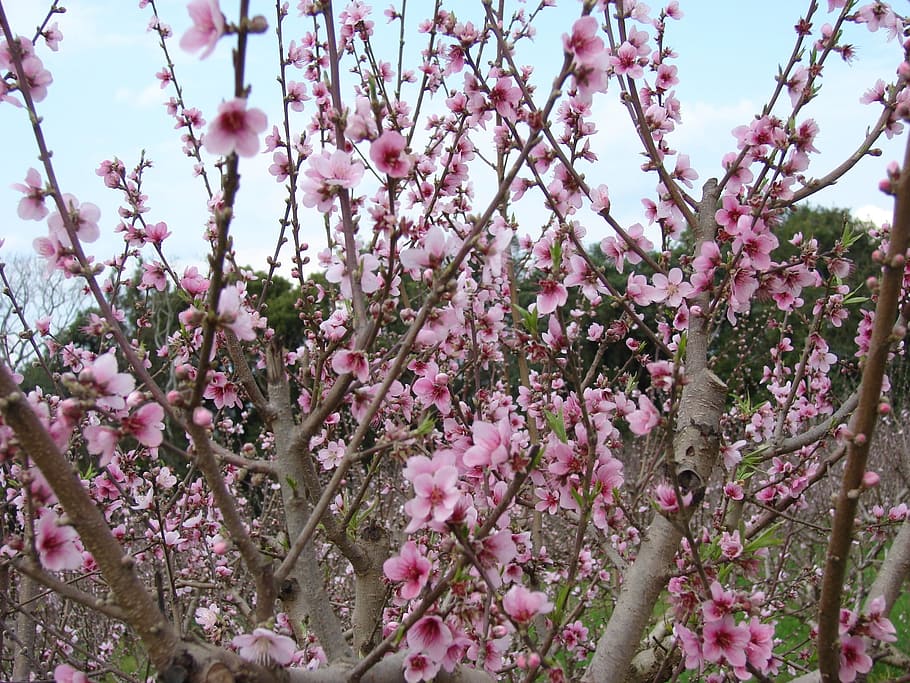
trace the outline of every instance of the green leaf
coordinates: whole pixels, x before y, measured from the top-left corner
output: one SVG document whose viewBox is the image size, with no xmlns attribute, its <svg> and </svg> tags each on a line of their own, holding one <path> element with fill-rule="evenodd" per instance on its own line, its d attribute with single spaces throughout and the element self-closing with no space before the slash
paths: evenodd
<svg viewBox="0 0 910 683">
<path fill-rule="evenodd" d="M 435 427 L 436 422 L 433 416 L 428 414 L 424 418 L 413 434 L 416 436 L 425 436 L 431 434 Z"/>
<path fill-rule="evenodd" d="M 744 552 L 753 552 L 761 548 L 774 547 L 782 545 L 782 540 L 776 535 L 776 531 L 780 528 L 783 522 L 776 522 L 769 527 L 758 536 L 744 545 Z"/>
<path fill-rule="evenodd" d="M 544 412 L 547 422 L 554 434 L 556 434 L 562 443 L 567 443 L 568 439 L 565 424 L 563 410 L 561 406 L 558 415 L 546 410 Z"/>
<path fill-rule="evenodd" d="M 553 265 L 552 270 L 553 273 L 558 273 L 560 269 L 561 263 L 561 256 L 562 254 L 561 243 L 555 241 L 551 246 L 550 252 Z"/>
</svg>

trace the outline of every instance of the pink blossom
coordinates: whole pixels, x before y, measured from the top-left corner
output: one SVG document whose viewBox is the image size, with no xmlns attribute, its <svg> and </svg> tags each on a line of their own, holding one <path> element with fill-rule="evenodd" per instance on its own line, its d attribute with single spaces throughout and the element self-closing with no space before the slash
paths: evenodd
<svg viewBox="0 0 910 683">
<path fill-rule="evenodd" d="M 865 651 L 866 645 L 863 637 L 854 635 L 841 638 L 841 650 L 840 657 L 839 678 L 842 683 L 850 683 L 856 679 L 857 674 L 870 672 L 873 662 Z"/>
<path fill-rule="evenodd" d="M 737 558 L 742 554 L 743 548 L 738 530 L 735 530 L 731 533 L 723 530 L 720 546 L 722 554 L 725 558 L 731 560 Z"/>
<path fill-rule="evenodd" d="M 457 488 L 458 472 L 454 466 L 446 465 L 431 474 L 427 473 L 418 474 L 413 480 L 413 485 L 416 496 L 410 501 L 409 512 L 414 520 L 444 522 L 450 518 L 458 501 L 460 495 Z"/>
<path fill-rule="evenodd" d="M 406 657 L 404 661 L 404 678 L 407 683 L 417 683 L 421 681 L 430 681 L 434 680 L 440 669 L 440 663 L 436 661 L 424 654 L 416 652 L 410 652 Z"/>
<path fill-rule="evenodd" d="M 230 407 L 234 406 L 239 407 L 243 404 L 240 400 L 236 385 L 228 380 L 227 376 L 221 372 L 216 372 L 206 387 L 203 397 L 214 401 L 216 408 L 221 409 L 226 406 Z"/>
<path fill-rule="evenodd" d="M 706 660 L 718 663 L 725 661 L 734 667 L 745 667 L 747 659 L 746 654 L 746 649 L 750 640 L 750 634 L 748 628 L 736 624 L 734 618 L 730 615 L 726 615 L 723 619 L 706 623 L 703 632 L 703 652 Z"/>
<path fill-rule="evenodd" d="M 886 642 L 896 642 L 897 639 L 895 627 L 885 614 L 885 599 L 883 595 L 879 595 L 869 603 L 868 611 L 864 615 L 867 621 L 866 626 L 869 636 L 875 639 Z"/>
<path fill-rule="evenodd" d="M 489 96 L 490 102 L 493 106 L 499 115 L 510 121 L 514 121 L 517 117 L 517 106 L 522 96 L 522 92 L 520 88 L 512 85 L 512 81 L 511 77 L 500 77 L 491 90 Z"/>
<path fill-rule="evenodd" d="M 335 354 L 332 359 L 332 369 L 340 375 L 351 373 L 361 382 L 366 382 L 369 378 L 369 364 L 365 355 L 362 351 L 342 349 Z"/>
<path fill-rule="evenodd" d="M 425 406 L 434 405 L 443 417 L 450 414 L 452 408 L 451 395 L 448 387 L 449 381 L 449 374 L 436 372 L 436 366 L 434 362 L 432 365 L 434 369 L 418 379 L 412 384 L 412 389 L 419 402 Z"/>
<path fill-rule="evenodd" d="M 410 172 L 412 165 L 412 160 L 405 152 L 406 140 L 400 133 L 394 130 L 385 130 L 379 138 L 372 142 L 370 149 L 370 157 L 376 165 L 377 170 L 388 175 L 393 178 L 406 178 Z"/>
<path fill-rule="evenodd" d="M 102 407 L 121 411 L 125 406 L 125 397 L 135 388 L 135 379 L 128 373 L 119 373 L 117 361 L 113 353 L 106 353 L 97 357 L 91 365 L 87 365 L 79 374 L 79 381 L 93 387 L 100 397 L 95 402 Z"/>
<path fill-rule="evenodd" d="M 237 636 L 231 641 L 241 657 L 249 661 L 265 664 L 272 662 L 285 666 L 291 663 L 297 648 L 293 639 L 264 628 L 257 628 L 250 634 L 245 634 Z"/>
<path fill-rule="evenodd" d="M 649 433 L 658 424 L 660 417 L 659 412 L 652 402 L 646 395 L 642 394 L 639 398 L 639 407 L 626 415 L 626 419 L 632 432 L 638 436 L 643 436 Z"/>
<path fill-rule="evenodd" d="M 328 212 L 332 207 L 335 198 L 340 188 L 350 189 L 358 184 L 364 173 L 364 166 L 358 161 L 353 161 L 351 155 L 340 150 L 336 151 L 330 155 L 326 150 L 318 155 L 311 155 L 308 160 L 309 167 L 300 178 L 299 182 L 300 188 L 303 192 L 302 203 L 308 207 L 315 207 L 322 212 Z"/>
<path fill-rule="evenodd" d="M 694 294 L 694 287 L 687 282 L 683 282 L 683 274 L 681 269 L 673 267 L 667 275 L 658 272 L 652 277 L 653 287 L 653 299 L 655 303 L 664 302 L 668 307 L 675 308 L 681 304 L 682 300 Z"/>
<path fill-rule="evenodd" d="M 554 606 L 547 598 L 545 593 L 537 591 L 530 591 L 522 585 L 516 584 L 511 587 L 502 600 L 503 607 L 507 614 L 516 622 L 520 624 L 526 624 L 539 614 L 545 614 L 551 612 Z"/>
<path fill-rule="evenodd" d="M 47 86 L 53 82 L 53 78 L 50 72 L 44 68 L 42 61 L 33 54 L 22 57 L 22 68 L 24 72 L 26 80 L 26 87 L 30 90 L 32 98 L 36 102 L 41 102 L 46 98 L 48 90 Z"/>
<path fill-rule="evenodd" d="M 566 287 L 563 283 L 556 280 L 547 278 L 540 281 L 539 284 L 540 289 L 537 298 L 537 310 L 540 315 L 553 313 L 559 307 L 566 304 L 568 297 L 568 291 Z"/>
<path fill-rule="evenodd" d="M 38 521 L 35 527 L 35 545 L 42 565 L 49 571 L 71 570 L 80 568 L 82 564 L 82 555 L 81 550 L 77 544 L 78 534 L 71 526 L 60 524 L 60 519 L 55 513 L 47 511 Z"/>
<path fill-rule="evenodd" d="M 158 403 L 147 403 L 131 414 L 129 418 L 123 421 L 123 425 L 126 431 L 133 436 L 142 444 L 150 448 L 156 448 L 162 444 L 164 426 L 163 422 L 164 414 L 163 408 Z"/>
<path fill-rule="evenodd" d="M 563 34 L 563 44 L 565 52 L 573 56 L 577 64 L 582 65 L 590 64 L 594 60 L 604 51 L 604 44 L 602 39 L 596 36 L 600 28 L 596 17 L 587 15 L 580 18 L 573 24 L 571 36 Z"/>
<path fill-rule="evenodd" d="M 439 662 L 444 658 L 449 647 L 453 640 L 452 634 L 449 628 L 439 616 L 431 615 L 422 617 L 407 633 L 407 639 L 408 647 L 411 652 L 419 652 L 428 656 L 434 661 Z"/>
<path fill-rule="evenodd" d="M 86 202 L 82 204 L 71 194 L 64 194 L 62 197 L 77 237 L 84 242 L 94 242 L 100 235 L 100 230 L 98 224 L 101 215 L 99 207 L 94 204 Z M 64 219 L 58 211 L 54 211 L 49 217 L 47 222 L 51 235 L 57 239 L 63 246 L 72 247 L 69 235 L 65 227 Z"/>
<path fill-rule="evenodd" d="M 681 507 L 676 492 L 673 486 L 665 483 L 661 483 L 657 485 L 655 492 L 658 505 L 663 512 L 669 514 L 679 513 Z M 683 495 L 682 505 L 685 507 L 691 503 L 692 496 L 691 492 Z"/>
<path fill-rule="evenodd" d="M 220 103 L 218 113 L 211 123 L 204 137 L 203 144 L 208 152 L 225 156 L 235 152 L 240 156 L 249 157 L 256 155 L 259 149 L 258 135 L 267 129 L 267 116 L 258 108 L 247 109 L 247 101 L 241 97 Z"/>
<path fill-rule="evenodd" d="M 225 32 L 225 24 L 224 17 L 220 9 L 218 0 L 190 0 L 187 9 L 193 24 L 182 37 L 179 44 L 182 49 L 189 52 L 194 52 L 202 48 L 200 58 L 204 59 L 212 53 L 218 40 Z"/>
<path fill-rule="evenodd" d="M 676 623 L 673 630 L 680 644 L 685 656 L 685 667 L 690 670 L 699 669 L 702 667 L 704 660 L 700 640 L 696 634 L 681 624 Z"/>
<path fill-rule="evenodd" d="M 508 422 L 500 421 L 497 425 L 477 420 L 472 426 L 472 435 L 473 445 L 464 453 L 463 460 L 467 467 L 494 467 L 508 460 L 510 448 L 511 428 Z"/>
<path fill-rule="evenodd" d="M 304 107 L 304 102 L 310 98 L 306 93 L 304 82 L 292 81 L 287 82 L 287 91 L 286 100 L 289 104 L 291 109 L 298 112 L 303 111 Z"/>
<path fill-rule="evenodd" d="M 89 683 L 89 679 L 85 673 L 76 669 L 68 664 L 59 664 L 54 670 L 53 676 L 55 683 Z"/>
<path fill-rule="evenodd" d="M 141 280 L 141 288 L 154 288 L 161 293 L 167 288 L 167 283 L 166 274 L 162 263 L 155 261 L 156 262 L 142 264 L 143 272 Z"/>
<path fill-rule="evenodd" d="M 639 58 L 638 49 L 627 40 L 617 49 L 614 55 L 609 57 L 609 63 L 613 67 L 615 75 L 625 75 L 633 79 L 643 78 L 644 72 L 642 66 L 639 62 Z"/>
<path fill-rule="evenodd" d="M 24 220 L 40 220 L 48 214 L 48 210 L 44 203 L 44 190 L 42 178 L 38 171 L 33 168 L 29 168 L 25 180 L 25 184 L 12 184 L 12 188 L 25 194 L 19 202 L 17 212 L 20 218 Z"/>
<path fill-rule="evenodd" d="M 207 291 L 210 282 L 200 274 L 195 266 L 188 266 L 185 270 L 183 275 L 180 280 L 180 285 L 189 295 L 194 297 Z"/>
<path fill-rule="evenodd" d="M 120 432 L 110 427 L 99 425 L 86 425 L 83 430 L 83 435 L 86 440 L 86 446 L 89 453 L 93 455 L 100 455 L 99 462 L 99 467 L 105 467 L 110 463 L 120 438 Z"/>
<path fill-rule="evenodd" d="M 400 555 L 386 560 L 383 565 L 384 574 L 393 582 L 404 582 L 399 589 L 399 595 L 402 599 L 409 600 L 416 598 L 420 593 L 428 579 L 432 565 L 430 561 L 420 553 L 414 541 L 408 541 L 402 548 Z"/>
<path fill-rule="evenodd" d="M 218 308 L 219 323 L 232 330 L 238 339 L 249 341 L 256 339 L 253 317 L 243 304 L 241 288 L 237 284 L 226 286 L 219 295 Z"/>
<path fill-rule="evenodd" d="M 770 624 L 761 624 L 757 617 L 752 617 L 748 625 L 750 638 L 746 653 L 749 664 L 761 671 L 767 671 L 773 657 L 774 631 L 774 626 Z"/>
</svg>

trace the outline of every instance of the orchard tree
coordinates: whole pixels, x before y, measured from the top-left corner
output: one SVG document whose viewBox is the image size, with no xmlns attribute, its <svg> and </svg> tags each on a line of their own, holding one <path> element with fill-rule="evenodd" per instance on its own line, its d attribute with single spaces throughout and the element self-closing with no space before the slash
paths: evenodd
<svg viewBox="0 0 910 683">
<path fill-rule="evenodd" d="M 4 157 L 22 195 L 18 216 L 43 223 L 33 242 L 49 272 L 69 277 L 93 297 L 84 342 L 55 343 L 51 323 L 26 322 L 28 336 L 54 357 L 46 390 L 22 391 L 16 369 L 0 365 L 0 476 L 6 489 L 0 574 L 4 614 L 2 675 L 13 680 L 159 677 L 162 682 L 475 681 L 853 680 L 878 666 L 907 666 L 890 615 L 910 567 L 910 522 L 892 464 L 868 462 L 877 416 L 889 413 L 887 363 L 902 352 L 907 316 L 910 160 L 892 164 L 877 189 L 895 197 L 894 221 L 869 230 L 848 222 L 832 240 L 779 232 L 789 213 L 875 154 L 878 139 L 900 134 L 910 111 L 905 17 L 881 1 L 809 0 L 764 106 L 731 135 L 728 155 L 698 172 L 673 140 L 684 118 L 672 28 L 684 15 L 677 1 L 654 9 L 633 0 L 584 0 L 556 44 L 532 43 L 537 25 L 557 18 L 554 2 L 400 3 L 377 15 L 365 3 L 278 2 L 271 17 L 250 14 L 250 2 L 188 1 L 191 29 L 175 38 L 154 0 L 141 0 L 166 64 L 158 75 L 207 212 L 208 263 L 181 266 L 168 252 L 180 209 L 144 195 L 153 162 L 98 152 L 98 191 L 119 193 L 119 217 L 103 216 L 91 197 L 71 195 L 56 170 L 41 104 L 54 82 L 41 57 L 60 46 L 64 8 L 56 1 L 34 35 L 12 25 L 0 1 L 0 106 L 21 110 L 19 135 L 33 135 L 40 164 Z M 838 165 L 819 167 L 813 106 L 833 63 L 855 59 L 853 41 L 867 36 L 894 45 L 893 69 L 859 94 L 870 110 L 865 136 Z M 612 202 L 638 206 L 639 197 L 614 197 L 598 178 L 594 141 L 612 129 L 593 115 L 611 97 L 624 106 L 645 156 L 623 160 L 654 182 L 638 223 L 621 222 Z M 239 266 L 231 234 L 237 198 L 263 149 L 288 200 L 273 217 L 274 252 L 258 273 Z M 204 58 L 231 45 L 234 67 L 218 110 L 197 110 L 172 58 L 178 48 Z M 246 63 L 269 49 L 282 98 L 267 115 Z M 759 315 L 775 343 L 750 347 L 747 364 L 731 338 Z M 277 335 L 268 301 L 290 298 L 295 318 L 282 317 Z M 527 59 L 555 64 L 553 82 L 540 82 Z M 96 251 L 103 228 L 122 240 L 113 255 Z M 839 358 L 828 340 L 847 331 L 853 345 Z M 836 372 L 852 362 L 860 371 L 836 383 Z M 875 248 L 855 251 L 860 228 Z M 734 367 L 748 368 L 747 382 L 731 380 Z M 325 243 L 308 244 L 314 220 Z M 376 40 L 379 21 L 397 40 Z"/>
</svg>

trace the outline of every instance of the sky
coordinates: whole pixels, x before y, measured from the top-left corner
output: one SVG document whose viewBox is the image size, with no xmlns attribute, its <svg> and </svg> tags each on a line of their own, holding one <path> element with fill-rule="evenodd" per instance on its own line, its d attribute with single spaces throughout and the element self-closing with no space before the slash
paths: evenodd
<svg viewBox="0 0 910 683">
<path fill-rule="evenodd" d="M 172 233 L 167 253 L 178 264 L 204 263 L 205 251 L 201 237 L 206 215 L 204 187 L 192 174 L 192 162 L 180 153 L 179 133 L 162 105 L 173 93 L 161 89 L 155 75 L 165 63 L 155 34 L 147 30 L 151 10 L 138 8 L 138 0 L 71 0 L 65 13 L 56 17 L 64 36 L 58 53 L 39 48 L 42 59 L 55 77 L 47 98 L 38 105 L 63 190 L 101 207 L 103 239 L 93 251 L 103 259 L 123 246 L 113 235 L 120 196 L 104 187 L 95 170 L 101 161 L 116 156 L 131 167 L 143 149 L 153 163 L 145 184 L 151 222 L 166 221 Z M 669 139 L 672 147 L 689 156 L 702 181 L 721 174 L 720 158 L 735 147 L 732 128 L 750 122 L 774 87 L 774 74 L 791 52 L 795 36 L 793 26 L 808 3 L 797 0 L 733 1 L 679 0 L 685 18 L 670 24 L 666 42 L 677 51 L 683 124 Z M 821 176 L 857 147 L 879 110 L 859 103 L 860 96 L 879 78 L 889 79 L 903 56 L 898 42 L 851 25 L 846 39 L 857 46 L 858 59 L 851 65 L 833 60 L 826 69 L 823 89 L 807 114 L 818 120 L 821 131 L 810 173 Z M 589 184 L 608 184 L 615 217 L 625 226 L 644 220 L 641 198 L 653 196 L 655 178 L 638 172 L 641 147 L 616 96 L 616 85 L 594 100 L 594 114 L 599 133 L 593 140 L 598 162 L 584 169 Z M 272 157 L 262 154 L 241 164 L 241 188 L 232 232 L 240 261 L 262 268 L 272 252 L 286 193 L 267 171 Z M 30 251 L 33 238 L 46 234 L 45 224 L 18 220 L 15 209 L 21 195 L 9 186 L 23 181 L 29 166 L 40 167 L 24 110 L 0 103 L 0 130 L 5 131 L 0 162 L 0 255 Z M 176 42 L 190 24 L 185 0 L 158 0 L 159 14 L 175 33 L 169 45 L 188 105 L 200 108 L 209 121 L 219 102 L 232 96 L 231 45 L 225 38 L 205 61 L 180 50 Z M 891 202 L 876 189 L 888 162 L 902 158 L 903 135 L 881 144 L 882 156 L 864 159 L 847 179 L 811 200 L 817 205 L 846 208 L 879 222 L 891 217 Z M 562 61 L 561 37 L 580 13 L 580 1 L 560 0 L 539 25 L 532 52 L 520 55 L 519 62 L 532 64 L 541 90 L 549 85 L 552 67 Z M 267 111 L 271 127 L 278 104 L 274 41 L 272 32 L 251 38 L 249 74 L 253 87 L 250 103 Z M 17 33 L 30 36 L 49 4 L 38 0 L 0 0 Z M 383 32 L 385 0 L 374 6 L 378 49 L 393 58 L 398 37 Z M 287 39 L 299 39 L 306 29 L 292 2 Z M 317 242 L 324 233 L 319 215 L 306 216 L 306 237 Z M 251 0 L 252 13 L 273 17 L 275 2 Z M 588 238 L 599 239 L 608 234 L 602 222 L 590 222 Z M 411 0 L 407 7 L 415 15 L 431 7 L 431 0 Z M 423 38 L 409 22 L 408 37 L 419 51 Z M 226 15 L 236 13 L 237 1 L 220 0 Z M 473 2 L 448 3 L 463 17 Z M 527 225 L 518 230 L 534 234 L 540 225 Z"/>
</svg>

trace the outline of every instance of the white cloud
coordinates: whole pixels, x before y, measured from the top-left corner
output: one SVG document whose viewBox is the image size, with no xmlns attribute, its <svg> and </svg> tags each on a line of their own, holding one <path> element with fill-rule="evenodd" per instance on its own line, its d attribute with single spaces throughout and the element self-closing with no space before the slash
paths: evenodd
<svg viewBox="0 0 910 683">
<path fill-rule="evenodd" d="M 892 221 L 894 211 L 874 205 L 865 205 L 853 210 L 853 214 L 859 219 L 865 221 L 870 221 L 880 226 L 884 223 Z"/>
</svg>

